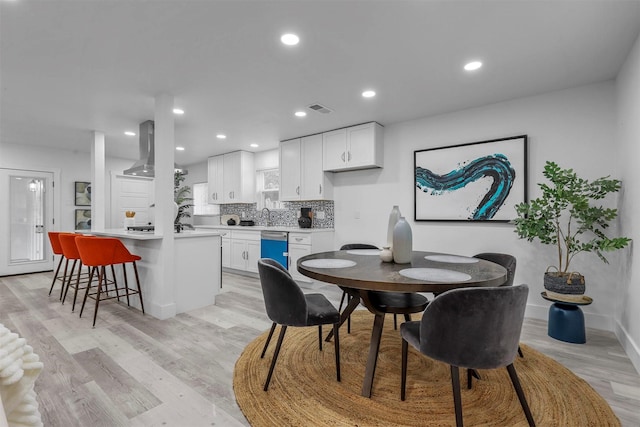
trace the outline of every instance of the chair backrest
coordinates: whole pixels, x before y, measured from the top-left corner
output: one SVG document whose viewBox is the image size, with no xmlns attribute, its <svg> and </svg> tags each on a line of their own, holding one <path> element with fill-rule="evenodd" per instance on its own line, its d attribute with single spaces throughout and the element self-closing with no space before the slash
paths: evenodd
<svg viewBox="0 0 640 427">
<path fill-rule="evenodd" d="M 87 266 L 105 266 L 114 264 L 113 260 L 118 246 L 119 240 L 115 238 L 106 237 L 84 236 L 78 236 L 75 241 L 82 263 Z"/>
<path fill-rule="evenodd" d="M 506 366 L 512 363 L 517 353 L 528 293 L 528 286 L 523 284 L 516 286 L 459 288 L 442 293 L 431 301 L 423 315 L 420 327 L 420 352 L 432 358 L 456 366 L 465 368 L 492 369 Z"/>
<path fill-rule="evenodd" d="M 307 319 L 307 304 L 303 293 L 299 286 L 284 267 L 274 259 L 263 258 L 258 261 L 258 268 L 265 304 L 267 315 L 274 322 L 278 324 L 290 326 L 305 326 Z"/>
<path fill-rule="evenodd" d="M 52 249 L 53 253 L 57 255 L 63 255 L 63 252 L 62 247 L 59 240 L 59 235 L 64 234 L 72 234 L 74 233 L 58 232 L 48 232 L 48 235 Z"/>
<path fill-rule="evenodd" d="M 341 250 L 345 250 L 364 249 L 379 249 L 377 246 L 369 244 L 356 243 L 353 243 L 349 244 L 345 244 L 339 249 Z"/>
<path fill-rule="evenodd" d="M 62 250 L 63 255 L 68 259 L 75 260 L 80 259 L 80 255 L 77 248 L 75 240 L 78 235 L 69 233 L 60 233 L 58 236 L 59 243 Z"/>
<path fill-rule="evenodd" d="M 516 258 L 512 255 L 501 253 L 479 253 L 481 254 L 474 255 L 474 257 L 493 262 L 502 266 L 507 270 L 507 278 L 505 282 L 501 286 L 512 286 L 514 282 L 515 273 L 516 267 Z"/>
</svg>

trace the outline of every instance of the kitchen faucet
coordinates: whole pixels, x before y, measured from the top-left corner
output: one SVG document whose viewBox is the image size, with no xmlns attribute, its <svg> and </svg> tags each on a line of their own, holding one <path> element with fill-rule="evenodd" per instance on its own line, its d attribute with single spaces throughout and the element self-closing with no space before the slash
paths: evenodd
<svg viewBox="0 0 640 427">
<path fill-rule="evenodd" d="M 261 217 L 264 218 L 265 218 L 265 209 L 266 211 L 266 226 L 270 226 L 270 210 L 266 207 L 262 209 L 261 213 Z"/>
</svg>

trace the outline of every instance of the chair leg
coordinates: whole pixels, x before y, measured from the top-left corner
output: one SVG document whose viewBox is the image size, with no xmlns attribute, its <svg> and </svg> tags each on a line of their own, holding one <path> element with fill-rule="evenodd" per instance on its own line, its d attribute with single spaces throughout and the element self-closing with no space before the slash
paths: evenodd
<svg viewBox="0 0 640 427">
<path fill-rule="evenodd" d="M 132 262 L 134 269 L 134 270 L 137 286 L 140 303 L 143 314 L 145 314 L 142 292 L 141 290 L 139 276 L 137 268 L 137 265 L 135 261 Z"/>
<path fill-rule="evenodd" d="M 51 294 L 55 284 L 58 277 L 59 271 L 61 267 L 63 260 L 65 259 L 64 256 L 61 256 L 56 270 L 53 278 L 49 293 L 50 296 Z"/>
<path fill-rule="evenodd" d="M 127 301 L 127 306 L 130 306 L 129 291 L 128 280 L 126 270 L 126 266 L 124 263 L 120 265 L 122 265 L 124 282 L 125 284 L 125 293 Z"/>
<path fill-rule="evenodd" d="M 350 314 L 347 320 L 347 333 L 350 334 L 351 332 L 351 319 Z M 349 294 L 347 299 L 349 303 L 353 297 L 350 295 Z"/>
<path fill-rule="evenodd" d="M 459 368 L 456 366 L 450 365 L 452 383 L 454 402 L 456 422 L 456 427 L 463 427 L 462 411 L 461 396 L 460 384 L 459 379 Z"/>
<path fill-rule="evenodd" d="M 347 295 L 347 294 L 344 290 L 340 301 L 340 302 L 338 310 L 340 312 L 342 311 L 342 307 L 344 303 L 345 298 Z"/>
<path fill-rule="evenodd" d="M 524 356 L 520 346 L 518 346 L 518 353 L 521 358 L 524 358 Z"/>
<path fill-rule="evenodd" d="M 62 282 L 62 286 L 60 294 L 60 300 L 62 297 L 63 292 L 64 288 L 67 275 L 69 260 L 67 259 L 65 259 L 64 276 Z"/>
<path fill-rule="evenodd" d="M 114 265 L 112 264 L 111 263 L 110 268 L 112 273 L 113 281 L 114 286 L 116 295 L 118 301 L 120 301 L 120 294 L 117 281 Z M 105 291 L 107 292 L 107 296 L 109 296 L 108 289 L 108 282 L 106 274 L 106 272 L 104 277 L 105 279 Z"/>
<path fill-rule="evenodd" d="M 78 275 L 78 280 L 76 283 L 76 288 L 74 291 L 74 296 L 72 306 L 72 312 L 76 311 L 75 310 L 75 305 L 77 300 L 77 296 L 79 288 L 79 277 Z M 88 280 L 87 285 L 88 287 L 91 282 L 93 277 L 93 268 L 87 266 L 88 272 Z"/>
<path fill-rule="evenodd" d="M 394 330 L 397 330 L 397 314 L 394 313 L 393 317 L 394 321 Z"/>
<path fill-rule="evenodd" d="M 479 380 L 481 379 L 481 378 L 478 373 L 475 369 L 469 368 L 471 369 L 467 369 L 467 385 L 468 389 L 471 389 L 472 387 L 472 377 L 474 377 Z"/>
<path fill-rule="evenodd" d="M 518 397 L 526 417 L 528 422 L 529 426 L 533 427 L 536 425 L 529 407 L 525 396 L 520 383 L 514 366 L 511 364 L 506 367 L 508 371 L 510 378 Z"/>
<path fill-rule="evenodd" d="M 322 351 L 322 324 L 318 325 L 318 329 L 319 335 L 318 334 L 319 347 L 319 351 Z"/>
<path fill-rule="evenodd" d="M 95 329 L 95 325 L 97 317 L 97 312 L 99 307 L 100 297 L 103 281 L 107 281 L 106 274 L 106 270 L 104 266 L 102 266 L 98 277 L 98 285 L 96 297 L 96 302 L 94 312 L 93 325 L 92 325 Z"/>
<path fill-rule="evenodd" d="M 83 266 L 81 260 L 80 263 L 76 277 L 76 282 L 74 288 L 76 293 L 79 286 L 82 269 Z M 69 280 L 62 299 L 62 304 L 66 303 L 65 302 L 68 291 L 68 289 L 70 286 L 70 280 Z M 73 306 L 72 308 L 72 313 L 73 311 Z"/>
<path fill-rule="evenodd" d="M 281 329 L 274 354 L 270 368 L 264 387 L 264 391 L 267 391 L 275 366 L 280 350 L 287 327 L 286 325 L 281 325 Z"/>
<path fill-rule="evenodd" d="M 407 367 L 408 347 L 408 343 L 403 337 L 402 342 L 402 352 L 401 385 L 401 400 L 404 401 L 405 399 L 406 383 Z"/>
<path fill-rule="evenodd" d="M 263 359 L 265 354 L 273 334 L 277 325 L 275 322 L 273 322 L 269 333 L 262 352 L 260 358 Z"/>
<path fill-rule="evenodd" d="M 67 280 L 63 281 L 63 286 L 61 292 L 60 300 L 63 305 L 65 300 L 65 299 L 72 280 L 76 265 L 77 265 L 78 260 L 74 259 L 71 270 L 67 279 Z M 80 272 L 81 268 L 81 265 L 78 271 Z"/>
<path fill-rule="evenodd" d="M 337 381 L 339 382 L 341 381 L 340 362 L 340 356 L 339 335 L 339 322 L 333 325 L 334 337 L 334 345 L 336 361 L 336 369 Z"/>
<path fill-rule="evenodd" d="M 94 272 L 99 268 L 94 266 L 91 270 L 91 271 L 87 285 L 84 296 L 83 301 L 79 315 L 80 319 L 81 318 L 87 299 L 91 285 L 94 274 Z"/>
</svg>

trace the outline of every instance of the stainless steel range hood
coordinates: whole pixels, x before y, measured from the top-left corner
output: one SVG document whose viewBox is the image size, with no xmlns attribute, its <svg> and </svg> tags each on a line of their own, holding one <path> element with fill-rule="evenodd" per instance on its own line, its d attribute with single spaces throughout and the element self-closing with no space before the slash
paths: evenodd
<svg viewBox="0 0 640 427">
<path fill-rule="evenodd" d="M 154 133 L 154 121 L 148 120 L 139 124 L 139 160 L 134 163 L 132 167 L 122 172 L 127 175 L 150 177 L 154 177 L 155 175 Z M 188 171 L 174 163 L 174 171 L 180 171 L 186 175 Z"/>
</svg>

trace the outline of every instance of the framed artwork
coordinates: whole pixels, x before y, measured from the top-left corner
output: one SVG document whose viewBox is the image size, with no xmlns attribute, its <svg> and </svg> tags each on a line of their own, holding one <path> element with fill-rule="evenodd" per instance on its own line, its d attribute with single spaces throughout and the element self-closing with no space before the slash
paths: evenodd
<svg viewBox="0 0 640 427">
<path fill-rule="evenodd" d="M 74 222 L 75 226 L 75 230 L 91 230 L 91 209 L 75 209 L 75 218 Z"/>
<path fill-rule="evenodd" d="M 75 206 L 91 206 L 91 182 L 75 182 Z"/>
<path fill-rule="evenodd" d="M 527 201 L 527 135 L 414 151 L 414 220 L 419 221 L 435 221 L 508 222 L 516 217 L 515 205 Z"/>
</svg>

